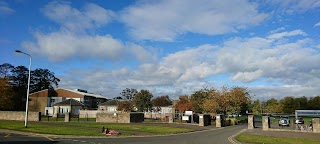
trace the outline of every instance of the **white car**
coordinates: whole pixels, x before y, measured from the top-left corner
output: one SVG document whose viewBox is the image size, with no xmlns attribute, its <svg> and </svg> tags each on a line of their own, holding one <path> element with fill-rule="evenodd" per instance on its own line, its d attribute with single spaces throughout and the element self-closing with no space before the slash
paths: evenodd
<svg viewBox="0 0 320 144">
<path fill-rule="evenodd" d="M 290 125 L 290 121 L 289 117 L 281 117 L 279 121 L 279 126 L 289 126 Z"/>
</svg>

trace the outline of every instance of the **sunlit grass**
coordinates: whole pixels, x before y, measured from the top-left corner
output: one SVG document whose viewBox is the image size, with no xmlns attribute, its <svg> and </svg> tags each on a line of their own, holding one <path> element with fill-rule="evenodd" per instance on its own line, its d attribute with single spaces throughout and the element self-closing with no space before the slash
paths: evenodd
<svg viewBox="0 0 320 144">
<path fill-rule="evenodd" d="M 45 134 L 66 135 L 72 135 L 95 136 L 101 136 L 102 127 L 116 130 L 125 132 L 121 135 L 134 135 L 135 132 L 141 132 L 148 133 L 156 135 L 167 134 L 172 134 L 188 132 L 193 131 L 193 129 L 181 128 L 166 126 L 148 125 L 142 124 L 144 123 L 138 124 L 108 124 L 104 123 L 86 122 L 67 122 L 69 123 L 61 122 L 31 122 L 28 124 L 28 128 L 24 128 L 24 123 L 21 121 L 0 121 L 0 129 L 6 129 L 29 132 Z"/>
<path fill-rule="evenodd" d="M 240 142 L 244 143 L 259 144 L 277 144 L 275 143 L 284 144 L 319 144 L 320 142 L 320 141 L 313 140 L 301 138 L 294 138 L 280 137 L 264 136 L 256 135 L 243 134 L 239 135 L 235 138 Z"/>
</svg>

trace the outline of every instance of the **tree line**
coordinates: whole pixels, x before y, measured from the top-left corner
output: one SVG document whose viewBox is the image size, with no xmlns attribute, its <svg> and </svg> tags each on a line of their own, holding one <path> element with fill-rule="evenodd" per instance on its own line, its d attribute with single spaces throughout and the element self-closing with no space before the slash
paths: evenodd
<svg viewBox="0 0 320 144">
<path fill-rule="evenodd" d="M 161 96 L 154 98 L 153 99 L 153 94 L 147 90 L 143 90 L 143 89 L 139 91 L 135 89 L 131 88 L 127 88 L 123 90 L 118 97 L 114 98 L 115 99 L 123 99 L 126 101 L 121 101 L 117 103 L 118 108 L 116 110 L 128 112 L 133 111 L 143 112 L 148 111 L 159 111 L 161 110 L 160 106 L 161 107 L 172 105 L 172 101 L 168 95 Z"/>
<path fill-rule="evenodd" d="M 4 63 L 0 65 L 0 110 L 14 110 L 18 111 L 25 110 L 25 104 L 27 92 L 28 78 L 29 69 L 24 66 L 14 66 L 8 63 Z M 55 77 L 54 73 L 46 69 L 38 68 L 31 71 L 30 82 L 30 93 L 40 91 L 46 89 L 53 89 L 58 86 L 60 79 Z"/>
<path fill-rule="evenodd" d="M 241 87 L 233 87 L 223 86 L 219 89 L 212 88 L 210 89 L 202 89 L 198 91 L 195 92 L 189 96 L 188 95 L 182 96 L 179 97 L 179 100 L 175 107 L 179 112 L 183 112 L 187 110 L 191 110 L 197 113 L 215 113 L 228 114 L 245 113 L 249 104 L 250 104 L 251 98 L 251 97 L 247 88 Z"/>
<path fill-rule="evenodd" d="M 278 100 L 274 98 L 269 99 L 265 101 L 256 100 L 252 102 L 249 107 L 250 107 L 251 112 L 255 114 L 268 113 L 266 114 L 279 113 L 285 113 L 287 114 L 296 112 L 294 111 L 297 110 L 320 110 L 320 96 L 313 97 L 307 98 L 306 96 L 298 97 L 287 96 L 282 99 Z"/>
<path fill-rule="evenodd" d="M 180 96 L 178 101 L 174 104 L 174 108 L 181 112 L 191 110 L 197 113 L 221 113 L 228 114 L 239 113 L 247 110 L 247 108 L 250 103 L 251 97 L 247 89 L 242 87 L 231 87 L 223 86 L 220 90 L 212 88 L 210 89 L 202 89 L 193 93 L 189 97 L 188 95 Z M 123 111 L 132 111 L 135 106 L 138 111 L 158 111 L 162 109 L 159 107 L 172 105 L 173 103 L 169 96 L 166 95 L 155 98 L 153 96 L 148 90 L 144 90 L 138 91 L 136 89 L 132 89 L 126 88 L 119 94 L 122 95 L 114 99 L 124 99 L 127 101 L 120 101 L 118 104 L 118 110 Z"/>
</svg>

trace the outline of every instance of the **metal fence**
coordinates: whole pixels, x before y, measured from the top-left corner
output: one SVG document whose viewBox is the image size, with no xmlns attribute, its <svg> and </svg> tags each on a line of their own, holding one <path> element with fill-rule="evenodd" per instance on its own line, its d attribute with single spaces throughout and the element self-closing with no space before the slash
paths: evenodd
<svg viewBox="0 0 320 144">
<path fill-rule="evenodd" d="M 71 113 L 70 117 L 70 121 L 94 121 L 95 123 L 96 119 L 97 118 L 92 118 L 91 116 L 87 115 L 83 116 L 77 115 L 72 115 Z M 41 121 L 65 121 L 65 115 L 63 114 L 58 114 L 57 117 L 47 116 L 41 116 Z"/>
</svg>

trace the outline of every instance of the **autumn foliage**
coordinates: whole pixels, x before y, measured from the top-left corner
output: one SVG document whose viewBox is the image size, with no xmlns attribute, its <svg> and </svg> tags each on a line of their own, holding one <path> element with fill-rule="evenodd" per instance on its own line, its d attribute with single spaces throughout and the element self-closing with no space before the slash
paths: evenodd
<svg viewBox="0 0 320 144">
<path fill-rule="evenodd" d="M 179 101 L 175 106 L 175 108 L 180 112 L 184 112 L 188 110 L 191 110 L 191 103 L 188 96 L 181 96 L 179 97 Z"/>
</svg>

